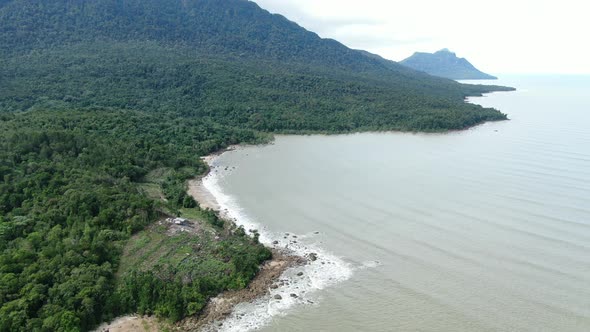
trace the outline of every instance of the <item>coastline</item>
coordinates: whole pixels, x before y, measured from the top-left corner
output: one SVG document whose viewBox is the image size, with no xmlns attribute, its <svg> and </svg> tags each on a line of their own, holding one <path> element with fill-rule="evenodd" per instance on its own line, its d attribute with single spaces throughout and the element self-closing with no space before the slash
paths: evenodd
<svg viewBox="0 0 590 332">
<path fill-rule="evenodd" d="M 239 155 L 243 150 L 252 147 L 247 145 L 233 146 L 202 158 L 209 167 L 209 173 L 189 181 L 188 191 L 203 208 L 214 208 L 222 218 L 242 227 L 252 235 L 255 229 L 259 234 L 259 241 L 273 252 L 273 258 L 265 263 L 256 277 L 252 280 L 247 288 L 238 292 L 226 292 L 211 300 L 204 312 L 199 316 L 185 320 L 186 325 L 179 324 L 179 330 L 226 331 L 248 331 L 266 326 L 277 316 L 282 316 L 295 307 L 315 305 L 322 299 L 319 291 L 351 278 L 355 268 L 352 264 L 324 249 L 321 240 L 326 234 L 312 230 L 305 234 L 295 234 L 289 231 L 288 225 L 281 229 L 270 229 L 251 216 L 244 210 L 235 197 L 225 192 L 220 184 L 221 179 L 237 170 L 235 166 L 226 165 L 224 154 L 234 152 Z M 218 301 L 224 305 L 218 306 Z M 209 313 L 210 308 L 214 313 Z"/>
<path fill-rule="evenodd" d="M 237 305 L 258 300 L 270 294 L 270 290 L 278 288 L 283 273 L 291 268 L 307 264 L 307 258 L 296 255 L 288 250 L 266 245 L 272 252 L 272 258 L 264 263 L 257 274 L 244 289 L 233 291 L 227 291 L 211 299 L 201 314 L 195 317 L 189 317 L 180 322 L 176 329 L 182 331 L 215 330 L 223 325 L 223 321 L 232 314 L 233 310 Z M 209 171 L 205 174 L 188 181 L 188 192 L 197 202 L 201 208 L 214 210 L 224 219 L 235 224 L 236 219 L 231 217 L 227 209 L 223 209 L 215 196 L 205 185 L 203 180 L 211 174 L 214 160 L 225 152 L 232 151 L 240 147 L 235 145 L 201 158 L 209 167 Z"/>
<path fill-rule="evenodd" d="M 295 234 L 286 229 L 270 230 L 248 216 L 231 195 L 225 194 L 218 181 L 236 169 L 217 161 L 225 153 L 252 147 L 248 145 L 234 145 L 200 158 L 208 165 L 208 172 L 188 181 L 187 193 L 195 199 L 201 208 L 213 210 L 228 223 L 243 227 L 251 235 L 255 229 L 259 232 L 260 242 L 272 251 L 272 258 L 261 265 L 259 273 L 251 280 L 246 288 L 236 291 L 226 291 L 211 299 L 199 315 L 188 317 L 177 323 L 171 324 L 152 317 L 142 317 L 135 315 L 121 316 L 109 324 L 103 324 L 95 332 L 114 331 L 145 332 L 145 326 L 155 326 L 151 331 L 247 331 L 257 329 L 268 325 L 274 317 L 284 315 L 294 307 L 316 305 L 322 299 L 317 291 L 349 279 L 357 268 L 350 263 L 324 249 L 320 240 L 327 235 L 313 230 L 305 234 Z"/>
<path fill-rule="evenodd" d="M 224 321 L 233 313 L 235 307 L 239 305 L 260 300 L 270 293 L 270 289 L 277 287 L 280 283 L 280 279 L 284 272 L 290 268 L 305 264 L 307 259 L 300 257 L 288 254 L 279 250 L 272 249 L 273 257 L 264 263 L 255 278 L 251 280 L 247 287 L 241 290 L 227 291 L 213 298 L 211 298 L 201 314 L 197 316 L 186 318 L 177 325 L 173 330 L 182 331 L 215 331 L 224 325 Z"/>
<path fill-rule="evenodd" d="M 284 273 L 288 270 L 308 263 L 310 259 L 297 255 L 293 251 L 274 245 L 264 244 L 272 253 L 272 258 L 264 263 L 257 274 L 244 289 L 224 292 L 215 297 L 211 298 L 200 315 L 186 318 L 172 329 L 179 331 L 216 331 L 222 327 L 225 320 L 234 312 L 234 308 L 239 305 L 264 300 L 265 297 L 269 297 L 272 289 L 277 289 L 286 283 Z M 234 145 L 201 158 L 210 168 L 207 173 L 188 181 L 188 194 L 194 198 L 202 209 L 211 209 L 218 213 L 221 218 L 236 225 L 237 219 L 232 217 L 227 208 L 223 208 L 218 199 L 205 185 L 204 180 L 211 175 L 214 168 L 213 161 L 224 153 L 238 149 L 243 146 Z M 276 297 L 271 298 L 276 301 L 280 299 Z"/>
<path fill-rule="evenodd" d="M 239 319 L 244 316 L 243 311 L 236 313 L 235 308 L 241 305 L 266 303 L 267 306 L 275 306 L 280 300 L 284 303 L 272 308 L 271 317 L 283 313 L 295 303 L 314 304 L 315 299 L 311 300 L 304 293 L 292 293 L 293 289 L 285 290 L 283 286 L 297 285 L 302 270 L 313 279 L 314 289 L 321 289 L 332 284 L 349 278 L 351 271 L 339 271 L 341 276 L 330 277 L 330 281 L 318 280 L 305 269 L 306 266 L 321 264 L 326 266 L 343 263 L 339 259 L 319 248 L 311 246 L 303 248 L 301 243 L 291 238 L 298 238 L 293 234 L 275 234 L 261 233 L 261 243 L 272 251 L 272 258 L 261 265 L 259 273 L 250 282 L 246 288 L 236 291 L 226 291 L 211 299 L 199 316 L 188 317 L 172 326 L 153 317 L 143 317 L 135 315 L 123 316 L 108 324 L 103 324 L 94 331 L 162 331 L 166 330 L 183 331 L 216 331 L 220 330 L 241 331 L 241 329 L 225 329 L 224 321 Z M 220 202 L 220 191 L 213 192 L 204 181 L 222 177 L 229 169 L 215 164 L 216 160 L 223 154 L 253 146 L 259 147 L 263 145 L 232 145 L 201 158 L 209 168 L 207 172 L 188 181 L 187 193 L 196 200 L 201 208 L 214 210 L 224 221 L 240 226 L 238 218 L 224 202 Z M 331 134 L 310 133 L 306 135 L 330 136 L 337 135 L 356 135 L 364 132 L 352 132 L 354 133 Z M 443 134 L 451 132 L 414 132 L 409 134 Z M 407 134 L 409 132 L 389 131 L 378 131 L 374 134 L 400 133 Z M 248 230 L 261 228 L 246 224 L 240 223 Z M 266 325 L 267 320 L 261 324 L 250 326 L 250 328 L 257 328 Z M 287 136 L 295 136 L 291 134 L 275 134 L 274 137 Z M 493 121 L 487 121 L 473 126 L 479 126 Z M 279 293 L 282 298 L 275 298 Z M 291 287 L 299 289 L 304 287 Z"/>
<path fill-rule="evenodd" d="M 105 322 L 92 331 L 98 332 L 145 332 L 176 331 L 218 331 L 223 326 L 224 322 L 233 313 L 236 306 L 263 300 L 266 297 L 270 298 L 270 291 L 288 283 L 284 273 L 290 269 L 305 265 L 309 262 L 308 258 L 297 255 L 292 251 L 278 246 L 264 245 L 272 251 L 272 258 L 262 264 L 258 273 L 248 284 L 244 289 L 226 291 L 211 299 L 199 315 L 186 318 L 178 323 L 172 325 L 153 316 L 142 316 L 134 314 L 119 317 L 110 322 Z M 209 167 L 209 171 L 205 174 L 188 181 L 188 188 L 187 193 L 195 199 L 201 208 L 214 210 L 222 218 L 227 222 L 236 224 L 236 219 L 231 217 L 227 209 L 223 210 L 215 195 L 204 185 L 203 180 L 211 174 L 213 160 L 224 153 L 242 147 L 234 145 L 201 158 Z M 273 301 L 278 301 L 277 297 L 272 297 Z"/>
</svg>

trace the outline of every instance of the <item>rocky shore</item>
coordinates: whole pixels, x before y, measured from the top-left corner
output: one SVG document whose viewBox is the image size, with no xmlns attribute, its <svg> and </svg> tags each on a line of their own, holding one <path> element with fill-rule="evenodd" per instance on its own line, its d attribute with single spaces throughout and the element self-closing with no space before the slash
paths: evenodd
<svg viewBox="0 0 590 332">
<path fill-rule="evenodd" d="M 194 317 L 187 318 L 173 329 L 180 331 L 198 331 L 206 327 L 214 329 L 223 325 L 223 320 L 231 314 L 234 307 L 240 303 L 251 302 L 256 300 L 269 294 L 270 289 L 278 287 L 281 275 L 288 269 L 305 263 L 307 259 L 287 254 L 278 250 L 273 250 L 273 258 L 265 263 L 261 268 L 258 274 L 245 289 L 225 292 L 216 297 L 211 299 L 201 315 Z"/>
</svg>

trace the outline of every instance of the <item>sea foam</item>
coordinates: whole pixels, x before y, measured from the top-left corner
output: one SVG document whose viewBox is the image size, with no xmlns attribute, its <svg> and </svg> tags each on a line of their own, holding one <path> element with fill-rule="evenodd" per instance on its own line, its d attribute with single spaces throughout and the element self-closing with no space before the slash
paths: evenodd
<svg viewBox="0 0 590 332">
<path fill-rule="evenodd" d="M 232 170 L 225 170 L 221 167 L 217 167 L 216 171 L 212 172 L 203 179 L 203 185 L 216 199 L 225 217 L 234 221 L 239 226 L 243 226 L 245 230 L 257 229 L 260 235 L 260 242 L 268 246 L 287 249 L 295 255 L 306 257 L 313 255 L 318 258 L 314 261 L 310 260 L 308 264 L 289 269 L 283 273 L 278 282 L 279 288 L 270 290 L 269 294 L 250 303 L 243 303 L 236 306 L 231 314 L 222 322 L 215 322 L 203 330 L 208 331 L 246 331 L 259 329 L 270 323 L 275 316 L 281 316 L 298 307 L 316 305 L 321 299 L 318 291 L 348 279 L 353 275 L 353 266 L 341 258 L 323 249 L 319 244 L 319 234 L 311 233 L 300 235 L 291 233 L 287 231 L 279 233 L 270 231 L 268 228 L 258 223 L 238 204 L 236 199 L 222 191 L 220 182 Z M 211 166 L 217 165 L 217 159 L 209 160 Z M 276 294 L 281 296 L 280 300 L 275 299 Z"/>
</svg>

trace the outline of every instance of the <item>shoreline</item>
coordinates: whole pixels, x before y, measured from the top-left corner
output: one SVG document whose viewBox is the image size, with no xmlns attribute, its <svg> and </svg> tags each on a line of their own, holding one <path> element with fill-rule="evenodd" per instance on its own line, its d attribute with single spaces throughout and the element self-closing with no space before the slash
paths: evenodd
<svg viewBox="0 0 590 332">
<path fill-rule="evenodd" d="M 231 292 L 226 292 L 211 300 L 207 307 L 215 308 L 213 314 L 208 313 L 206 308 L 201 316 L 188 318 L 185 322 L 191 322 L 187 330 L 218 331 L 246 331 L 258 329 L 268 325 L 277 316 L 282 316 L 294 307 L 315 305 L 322 299 L 316 292 L 351 278 L 356 268 L 350 263 L 323 248 L 321 239 L 327 235 L 313 229 L 304 234 L 295 234 L 286 229 L 277 229 L 271 230 L 246 214 L 232 196 L 224 192 L 219 184 L 220 179 L 234 171 L 236 167 L 222 164 L 216 160 L 223 153 L 247 148 L 251 145 L 235 145 L 202 158 L 209 167 L 209 172 L 190 181 L 188 190 L 203 208 L 215 208 L 221 217 L 237 226 L 241 226 L 251 234 L 258 230 L 260 242 L 272 251 L 273 255 L 272 259 L 264 263 L 261 270 L 246 288 L 233 297 Z M 226 302 L 226 295 L 232 299 L 229 307 L 216 308 L 215 303 L 219 300 Z M 204 324 L 205 321 L 213 321 L 209 324 Z M 194 323 L 200 319 L 202 323 Z M 221 319 L 211 319 L 217 317 Z"/>
<path fill-rule="evenodd" d="M 248 284 L 244 289 L 226 291 L 210 299 L 199 315 L 188 317 L 177 323 L 173 324 L 160 320 L 153 316 L 141 316 L 136 314 L 121 316 L 110 322 L 105 322 L 92 331 L 99 332 L 157 332 L 170 330 L 175 331 L 216 331 L 222 327 L 225 321 L 233 313 L 236 306 L 263 300 L 271 295 L 271 290 L 275 290 L 287 283 L 284 273 L 290 269 L 303 266 L 309 263 L 309 259 L 295 254 L 293 251 L 274 245 L 262 244 L 272 251 L 272 258 L 262 264 L 258 273 Z M 208 190 L 202 181 L 210 175 L 213 169 L 211 163 L 219 156 L 226 152 L 235 150 L 243 146 L 233 145 L 201 158 L 209 167 L 208 172 L 188 181 L 187 193 L 196 200 L 201 208 L 214 210 L 225 221 L 236 225 L 236 219 L 231 217 L 227 209 L 223 210 L 215 195 Z M 272 299 L 277 301 L 276 296 Z"/>
<path fill-rule="evenodd" d="M 262 264 L 258 273 L 248 284 L 244 289 L 224 292 L 215 297 L 210 299 L 203 311 L 198 316 L 188 317 L 176 325 L 173 329 L 179 331 L 187 331 L 216 330 L 222 326 L 224 322 L 234 311 L 235 307 L 241 304 L 251 303 L 262 300 L 271 295 L 271 290 L 277 289 L 284 284 L 284 273 L 290 269 L 308 264 L 309 259 L 303 256 L 297 255 L 293 251 L 273 245 L 264 244 L 272 253 L 272 258 Z M 241 145 L 234 145 L 200 158 L 210 167 L 207 173 L 188 181 L 188 194 L 195 199 L 201 208 L 214 210 L 223 219 L 235 225 L 237 220 L 231 216 L 228 210 L 223 208 L 216 196 L 204 185 L 204 179 L 211 175 L 215 166 L 212 165 L 216 158 L 227 152 L 241 148 Z M 275 295 L 274 300 L 279 300 Z"/>
<path fill-rule="evenodd" d="M 250 219 L 233 200 L 233 197 L 226 195 L 218 185 L 218 180 L 236 168 L 215 164 L 218 157 L 225 153 L 251 146 L 252 145 L 233 145 L 200 158 L 208 165 L 208 172 L 187 181 L 187 193 L 196 200 L 201 208 L 214 210 L 219 217 L 236 226 L 243 226 L 247 233 L 252 235 L 255 229 L 259 231 L 261 244 L 271 250 L 272 258 L 260 265 L 260 270 L 244 289 L 235 291 L 226 291 L 210 299 L 204 309 L 197 315 L 188 317 L 177 323 L 170 323 L 151 317 L 143 317 L 135 315 L 120 316 L 110 323 L 101 325 L 95 332 L 115 331 L 146 332 L 145 326 L 155 326 L 151 331 L 248 331 L 267 326 L 276 315 L 281 316 L 295 306 L 308 305 L 316 305 L 320 299 L 315 292 L 349 279 L 356 268 L 350 263 L 326 250 L 314 238 L 324 237 L 323 233 L 312 230 L 305 234 L 294 234 L 286 230 L 267 231 L 265 226 Z"/>
<path fill-rule="evenodd" d="M 319 248 L 305 246 L 303 254 L 300 250 L 290 248 L 294 244 L 302 249 L 293 238 L 298 238 L 294 234 L 286 233 L 284 234 L 273 234 L 261 243 L 272 251 L 272 258 L 261 265 L 258 273 L 243 290 L 226 291 L 210 299 L 201 313 L 197 316 L 187 317 L 181 321 L 173 324 L 161 321 L 154 317 L 140 316 L 135 314 L 118 317 L 111 322 L 102 324 L 93 331 L 99 332 L 108 331 L 151 331 L 157 332 L 166 330 L 179 331 L 216 331 L 222 328 L 226 320 L 241 319 L 244 315 L 243 311 L 236 313 L 235 307 L 246 304 L 258 305 L 263 302 L 271 306 L 285 300 L 291 303 L 285 303 L 281 311 L 290 308 L 293 300 L 300 303 L 314 304 L 315 302 L 302 297 L 306 291 L 297 294 L 282 287 L 295 284 L 294 277 L 300 278 L 304 273 L 298 271 L 305 270 L 308 277 L 310 271 L 304 269 L 317 264 L 333 265 L 336 258 L 324 252 Z M 219 202 L 218 197 L 205 185 L 204 180 L 211 176 L 218 176 L 229 169 L 213 165 L 217 158 L 225 153 L 251 146 L 262 146 L 260 145 L 232 145 L 200 158 L 208 167 L 207 172 L 187 181 L 187 193 L 194 198 L 202 209 L 211 209 L 227 222 L 239 226 L 237 217 L 224 204 Z M 443 134 L 453 132 L 449 131 L 442 133 L 386 131 L 331 134 L 310 133 L 303 136 L 328 136 L 341 135 L 347 136 L 366 133 L 381 134 L 395 133 L 402 134 Z M 321 289 L 330 284 L 348 279 L 351 273 L 347 271 L 340 271 L 342 275 L 323 282 L 317 289 Z M 274 134 L 271 145 L 275 137 L 288 136 L 301 136 L 289 134 Z M 474 125 L 482 125 L 488 122 Z M 283 294 L 277 298 L 278 294 Z"/>
<path fill-rule="evenodd" d="M 279 250 L 271 249 L 273 254 L 272 258 L 264 263 L 255 278 L 251 280 L 246 288 L 239 290 L 233 290 L 224 292 L 215 297 L 210 299 L 203 311 L 200 315 L 186 318 L 177 325 L 173 330 L 182 331 L 214 331 L 223 326 L 224 322 L 233 313 L 236 306 L 261 300 L 266 296 L 270 294 L 270 290 L 276 287 L 280 284 L 280 279 L 284 272 L 291 268 L 306 264 L 306 259 L 301 257 L 287 254 Z"/>
<path fill-rule="evenodd" d="M 306 279 L 310 271 L 305 268 L 320 264 L 333 265 L 338 258 L 325 253 L 318 248 L 304 248 L 305 252 L 288 247 L 295 242 L 290 237 L 297 238 L 294 234 L 287 233 L 283 234 L 272 234 L 279 240 L 262 242 L 264 246 L 271 250 L 272 258 L 261 265 L 258 273 L 243 290 L 226 291 L 210 299 L 200 314 L 196 316 L 188 317 L 172 325 L 153 316 L 141 316 L 134 314 L 119 317 L 109 323 L 105 322 L 93 331 L 99 332 L 136 331 L 158 332 L 163 331 L 209 331 L 228 330 L 225 325 L 231 325 L 230 320 L 239 320 L 245 318 L 243 307 L 238 310 L 239 305 L 266 306 L 266 310 L 278 310 L 282 312 L 291 307 L 294 299 L 297 303 L 314 304 L 315 299 L 311 300 L 306 296 L 306 291 L 301 291 L 299 287 L 295 287 L 298 293 L 290 293 L 295 290 L 287 286 L 297 284 L 294 278 L 300 278 L 305 270 Z M 511 121 L 507 118 L 503 119 L 484 121 L 464 128 L 435 131 L 363 130 L 350 132 L 330 133 L 321 132 L 293 133 L 274 133 L 268 143 L 231 145 L 200 158 L 208 167 L 207 172 L 187 181 L 187 193 L 194 198 L 202 209 L 211 209 L 227 222 L 237 226 L 238 219 L 227 206 L 221 204 L 215 194 L 208 189 L 204 182 L 206 178 L 218 172 L 221 174 L 229 169 L 213 165 L 216 159 L 225 153 L 251 146 L 273 145 L 276 137 L 289 136 L 345 136 L 363 134 L 411 134 L 436 135 L 467 131 L 475 127 L 498 122 Z M 349 279 L 351 271 L 338 271 L 342 275 L 322 282 L 322 286 L 316 286 L 315 289 L 322 289 L 326 286 Z M 481 98 L 498 91 L 492 91 L 478 96 L 467 96 L 464 102 L 475 104 L 469 98 Z M 265 326 L 270 320 L 247 326 L 248 330 Z M 242 331 L 234 328 L 245 325 L 229 326 L 229 331 Z M 274 312 L 269 317 L 271 318 L 278 313 Z M 278 303 L 285 300 L 290 303 Z M 348 268 L 344 262 L 344 270 Z"/>
</svg>

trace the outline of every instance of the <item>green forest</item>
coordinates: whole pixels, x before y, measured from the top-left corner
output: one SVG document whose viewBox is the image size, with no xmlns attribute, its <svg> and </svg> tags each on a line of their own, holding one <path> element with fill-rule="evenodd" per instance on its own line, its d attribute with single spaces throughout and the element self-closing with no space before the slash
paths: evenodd
<svg viewBox="0 0 590 332">
<path fill-rule="evenodd" d="M 148 271 L 128 269 L 118 281 L 115 277 L 124 246 L 131 236 L 162 217 L 164 213 L 197 206 L 186 193 L 185 180 L 205 171 L 206 167 L 196 156 L 207 154 L 231 144 L 245 141 L 255 143 L 265 138 L 252 131 L 229 128 L 212 123 L 135 112 L 90 109 L 73 111 L 37 111 L 1 115 L 0 133 L 0 234 L 0 331 L 68 331 L 87 330 L 104 320 L 129 312 L 153 314 L 178 320 L 201 309 L 208 297 L 226 289 L 241 288 L 256 272 L 259 264 L 270 256 L 270 252 L 251 238 L 239 232 L 228 233 L 222 242 L 209 250 L 209 260 L 225 265 L 222 270 L 207 269 L 202 277 L 203 265 L 189 270 L 196 276 L 191 284 L 182 282 L 181 271 L 170 267 L 166 276 L 161 278 Z M 157 169 L 168 169 L 161 179 L 167 202 L 151 199 L 140 191 L 141 183 L 149 172 Z M 203 219 L 219 227 L 214 214 L 208 212 Z"/>
<path fill-rule="evenodd" d="M 417 72 L 373 55 L 350 49 L 333 40 L 322 39 L 281 16 L 270 14 L 251 2 L 239 0 L 1 0 L 0 13 L 0 331 L 85 331 L 119 315 L 136 312 L 177 321 L 200 312 L 208 298 L 226 289 L 241 289 L 254 277 L 260 264 L 272 255 L 256 239 L 220 220 L 214 212 L 202 210 L 186 192 L 186 181 L 208 170 L 199 158 L 235 143 L 268 143 L 274 133 L 340 133 L 387 130 L 432 132 L 462 129 L 487 121 L 506 120 L 505 113 L 464 103 L 465 96 L 512 89 L 498 86 L 466 85 Z M 221 239 L 213 242 L 207 235 L 170 237 L 154 223 L 167 217 L 181 215 L 204 221 Z M 138 264 L 152 257 L 144 252 L 158 248 L 171 249 L 149 264 Z M 177 258 L 198 251 L 193 260 Z"/>
</svg>

